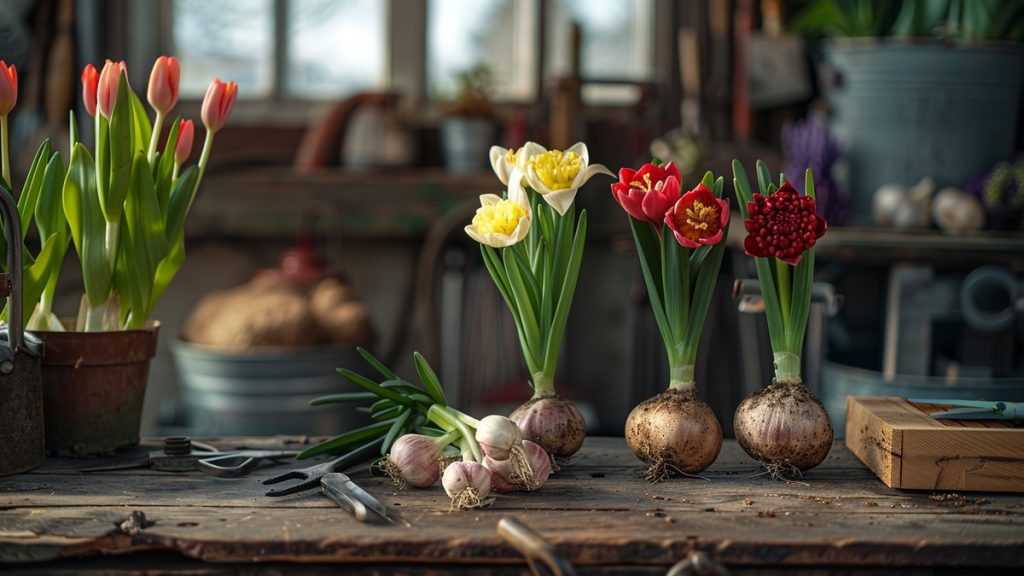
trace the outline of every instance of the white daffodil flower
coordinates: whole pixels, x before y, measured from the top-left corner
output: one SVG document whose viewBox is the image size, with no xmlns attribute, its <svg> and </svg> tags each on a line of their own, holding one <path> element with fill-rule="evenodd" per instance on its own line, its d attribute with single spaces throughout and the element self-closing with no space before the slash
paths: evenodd
<svg viewBox="0 0 1024 576">
<path fill-rule="evenodd" d="M 537 144 L 529 142 L 516 154 L 516 160 L 524 167 L 527 184 L 561 215 L 564 215 L 572 204 L 578 191 L 590 178 L 599 173 L 615 177 L 606 167 L 600 164 L 589 165 L 589 154 L 586 145 L 581 142 L 564 151 L 558 150 L 548 150 Z"/>
</svg>

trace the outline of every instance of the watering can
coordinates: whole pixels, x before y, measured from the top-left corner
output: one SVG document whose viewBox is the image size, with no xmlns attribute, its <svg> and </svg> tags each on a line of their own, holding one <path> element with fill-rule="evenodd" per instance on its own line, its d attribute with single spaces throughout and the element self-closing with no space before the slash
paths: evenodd
<svg viewBox="0 0 1024 576">
<path fill-rule="evenodd" d="M 42 341 L 23 331 L 21 222 L 16 204 L 9 190 L 0 184 L 0 207 L 7 248 L 7 275 L 0 275 L 0 298 L 6 297 L 8 304 L 8 323 L 0 334 L 0 476 L 25 472 L 41 465 L 45 456 L 44 440 L 43 403 L 41 376 Z"/>
</svg>

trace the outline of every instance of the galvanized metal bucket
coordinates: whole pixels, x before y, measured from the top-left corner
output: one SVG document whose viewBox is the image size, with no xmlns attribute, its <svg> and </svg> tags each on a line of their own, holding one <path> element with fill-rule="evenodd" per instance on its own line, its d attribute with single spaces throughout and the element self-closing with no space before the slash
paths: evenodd
<svg viewBox="0 0 1024 576">
<path fill-rule="evenodd" d="M 16 204 L 10 192 L 0 184 L 0 206 L 7 246 L 7 274 L 0 283 L 0 296 L 8 299 L 8 323 L 0 338 L 0 476 L 25 472 L 41 465 L 45 457 L 43 408 L 41 378 L 42 342 L 31 335 L 25 335 L 23 327 L 21 226 Z"/>
</svg>

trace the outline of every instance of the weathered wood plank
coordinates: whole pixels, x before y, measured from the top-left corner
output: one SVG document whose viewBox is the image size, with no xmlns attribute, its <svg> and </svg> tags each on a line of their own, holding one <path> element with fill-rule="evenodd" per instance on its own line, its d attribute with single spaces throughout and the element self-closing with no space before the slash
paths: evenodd
<svg viewBox="0 0 1024 576">
<path fill-rule="evenodd" d="M 727 442 L 717 463 L 705 473 L 710 481 L 681 477 L 652 486 L 640 478 L 643 467 L 627 450 L 622 439 L 588 439 L 583 450 L 538 492 L 499 496 L 489 509 L 450 513 L 442 489 L 396 490 L 386 478 L 370 477 L 364 469 L 352 475 L 360 485 L 379 497 L 400 522 L 391 528 L 359 524 L 316 492 L 275 499 L 264 497 L 260 480 L 284 468 L 259 469 L 251 478 L 215 479 L 196 472 L 177 474 L 131 471 L 87 475 L 75 472 L 70 461 L 52 461 L 35 473 L 0 479 L 0 562 L 172 551 L 198 560 L 214 562 L 392 563 L 478 566 L 492 564 L 512 566 L 521 560 L 497 535 L 494 527 L 501 517 L 514 516 L 542 533 L 577 566 L 669 566 L 693 550 L 704 551 L 733 566 L 785 565 L 904 566 L 1024 566 L 1024 498 L 997 494 L 981 499 L 899 492 L 882 484 L 838 444 L 822 466 L 809 472 L 802 483 L 782 483 L 763 476 L 750 477 L 757 470 L 734 442 Z M 141 511 L 152 524 L 132 534 L 118 527 L 134 511 Z"/>
</svg>

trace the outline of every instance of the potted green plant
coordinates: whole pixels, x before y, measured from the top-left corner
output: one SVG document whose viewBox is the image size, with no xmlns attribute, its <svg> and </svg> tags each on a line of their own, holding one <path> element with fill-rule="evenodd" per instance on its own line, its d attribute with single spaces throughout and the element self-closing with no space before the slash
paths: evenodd
<svg viewBox="0 0 1024 576">
<path fill-rule="evenodd" d="M 124 63 L 107 62 L 101 73 L 89 64 L 82 73 L 84 106 L 94 121 L 96 149 L 92 152 L 81 142 L 75 114 L 70 117 L 71 155 L 65 171 L 63 160 L 44 143 L 35 159 L 18 202 L 23 227 L 34 221 L 44 243 L 25 269 L 26 327 L 44 341 L 43 386 L 47 450 L 53 453 L 84 455 L 108 453 L 137 443 L 149 361 L 155 354 L 159 323 L 148 318 L 184 261 L 184 223 L 205 170 L 216 132 L 226 123 L 237 95 L 237 84 L 212 81 L 201 110 L 207 136 L 198 164 L 182 169 L 191 151 L 194 129 L 192 121 L 175 119 L 161 150 L 159 146 L 163 122 L 177 102 L 180 71 L 176 58 L 160 57 L 153 67 L 147 97 L 156 114 L 152 123 L 140 99 L 129 86 Z M 72 243 L 82 266 L 84 291 L 77 319 L 59 320 L 51 308 L 63 256 Z M 8 164 L 5 135 L 4 166 Z"/>
<path fill-rule="evenodd" d="M 446 116 L 441 125 L 441 135 L 444 153 L 445 165 L 449 171 L 462 174 L 482 172 L 488 167 L 488 151 L 494 135 L 493 103 L 492 98 L 494 79 L 491 69 L 487 65 L 480 64 L 457 74 L 457 95 L 454 101 L 449 104 Z"/>
<path fill-rule="evenodd" d="M 995 230 L 1016 230 L 1020 228 L 1021 219 L 1024 214 L 1024 161 L 1018 161 L 1014 163 L 1002 162 L 996 165 L 984 180 L 982 191 L 983 205 L 985 209 L 988 228 Z"/>
<path fill-rule="evenodd" d="M 835 78 L 828 91 L 832 114 L 830 127 L 844 148 L 853 210 L 858 221 L 870 223 L 872 196 L 880 186 L 890 184 L 909 186 L 930 175 L 939 189 L 949 186 L 962 188 L 967 182 L 1012 154 L 1024 69 L 1024 52 L 1019 41 L 1024 39 L 1024 3 L 1014 0 L 814 0 L 794 18 L 793 29 L 814 36 L 825 36 L 824 57 Z"/>
</svg>

